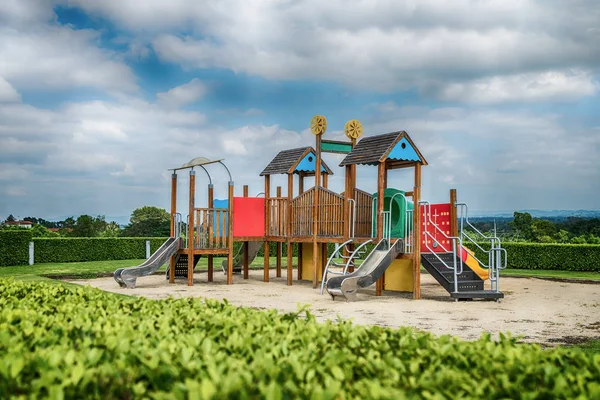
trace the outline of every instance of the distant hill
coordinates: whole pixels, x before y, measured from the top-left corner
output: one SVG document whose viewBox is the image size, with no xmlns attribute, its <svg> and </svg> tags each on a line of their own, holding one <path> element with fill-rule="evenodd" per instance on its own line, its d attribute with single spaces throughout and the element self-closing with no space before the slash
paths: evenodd
<svg viewBox="0 0 600 400">
<path fill-rule="evenodd" d="M 561 219 L 565 219 L 569 217 L 590 218 L 600 218 L 600 210 L 548 210 L 526 209 L 524 210 L 516 210 L 520 212 L 526 212 L 530 214 L 535 218 Z M 474 211 L 469 216 L 473 218 L 499 218 L 501 219 L 508 218 L 512 219 L 513 215 L 513 211 L 500 211 L 496 212 L 494 211 L 480 212 Z"/>
</svg>

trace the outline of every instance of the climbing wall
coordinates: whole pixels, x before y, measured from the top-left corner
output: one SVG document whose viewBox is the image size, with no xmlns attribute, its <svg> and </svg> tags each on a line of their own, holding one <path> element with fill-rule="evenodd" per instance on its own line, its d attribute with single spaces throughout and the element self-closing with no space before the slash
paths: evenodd
<svg viewBox="0 0 600 400">
<path fill-rule="evenodd" d="M 448 239 L 443 235 L 451 236 L 451 217 L 450 213 L 451 207 L 450 203 L 444 203 L 442 204 L 432 204 L 427 207 L 429 221 L 425 221 L 426 214 L 424 205 L 420 206 L 421 226 L 422 233 L 421 238 L 421 253 L 440 252 L 452 251 L 452 241 Z M 440 229 L 436 229 L 431 222 L 437 225 Z M 426 230 L 432 235 L 425 235 Z"/>
</svg>

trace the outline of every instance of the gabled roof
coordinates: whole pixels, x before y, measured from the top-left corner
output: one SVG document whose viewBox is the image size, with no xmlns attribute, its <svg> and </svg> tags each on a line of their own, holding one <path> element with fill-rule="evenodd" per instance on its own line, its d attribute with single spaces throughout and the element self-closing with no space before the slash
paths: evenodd
<svg viewBox="0 0 600 400">
<path fill-rule="evenodd" d="M 306 169 L 306 164 L 308 160 L 304 160 L 306 156 L 312 154 L 314 156 L 316 152 L 311 146 L 298 148 L 290 149 L 279 152 L 260 174 L 259 176 L 279 174 L 290 174 L 302 172 L 314 173 L 314 160 L 313 163 L 312 169 Z M 322 165 L 321 170 L 330 175 L 334 174 L 323 160 L 320 161 Z M 302 163 L 304 169 L 302 171 L 295 169 Z"/>
<path fill-rule="evenodd" d="M 380 135 L 366 137 L 359 141 L 353 149 L 342 161 L 339 165 L 342 166 L 359 164 L 374 165 L 386 160 L 389 156 L 390 159 L 414 162 L 420 162 L 424 165 L 428 164 L 418 149 L 405 131 L 399 131 Z M 397 144 L 401 147 L 395 148 Z"/>
</svg>

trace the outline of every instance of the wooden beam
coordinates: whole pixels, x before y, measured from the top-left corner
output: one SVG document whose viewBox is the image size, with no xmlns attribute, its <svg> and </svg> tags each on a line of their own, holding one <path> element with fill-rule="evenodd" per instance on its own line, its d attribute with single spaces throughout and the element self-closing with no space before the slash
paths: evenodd
<svg viewBox="0 0 600 400">
<path fill-rule="evenodd" d="M 195 218 L 194 207 L 195 209 L 195 171 L 191 170 L 189 173 L 189 210 L 188 237 L 188 267 L 187 282 L 188 286 L 193 286 L 194 252 L 194 247 L 195 240 L 194 236 Z"/>
<path fill-rule="evenodd" d="M 175 172 L 172 174 L 171 189 L 171 221 L 170 236 L 173 237 L 175 236 L 175 227 L 176 221 L 175 219 L 177 211 L 176 203 L 177 195 L 177 175 Z M 176 254 L 170 258 L 169 269 L 169 283 L 175 283 L 175 272 Z M 181 240 L 178 236 L 175 240 Z"/>
<path fill-rule="evenodd" d="M 268 236 L 270 231 L 270 211 L 269 207 L 270 187 L 270 175 L 265 175 L 265 230 L 265 235 Z M 269 282 L 269 242 L 265 240 L 264 245 L 264 273 L 263 278 L 264 282 Z"/>
<path fill-rule="evenodd" d="M 413 227 L 414 237 L 413 241 L 414 245 L 413 252 L 414 256 L 413 265 L 413 285 L 414 289 L 413 294 L 413 299 L 420 299 L 420 277 L 421 255 L 420 251 L 421 245 L 421 232 L 420 209 L 419 200 L 420 202 L 421 182 L 421 164 L 417 163 L 415 166 L 414 182 L 413 197 L 414 208 L 413 215 Z"/>
<path fill-rule="evenodd" d="M 290 241 L 292 222 L 292 207 L 291 203 L 293 196 L 293 185 L 294 183 L 293 174 L 288 174 L 288 192 L 287 215 L 287 220 L 286 222 L 287 226 L 286 230 L 287 238 L 287 285 L 291 286 L 293 279 L 292 275 L 293 271 L 293 258 L 292 260 L 293 252 L 293 246 L 291 240 Z"/>
<path fill-rule="evenodd" d="M 211 255 L 208 255 L 208 267 L 207 278 L 208 282 L 213 282 L 214 268 L 213 257 L 215 256 Z M 209 184 L 208 189 L 208 207 L 211 208 L 213 207 L 214 197 L 214 188 L 212 184 Z"/>
<path fill-rule="evenodd" d="M 229 250 L 228 259 L 228 269 L 227 282 L 230 286 L 233 282 L 233 247 L 234 243 L 233 238 L 233 227 L 234 197 L 234 183 L 230 180 L 228 187 L 228 204 L 229 208 L 228 225 L 228 246 Z"/>
<path fill-rule="evenodd" d="M 458 230 L 457 209 L 456 205 L 457 199 L 457 193 L 456 189 L 450 189 L 450 224 L 451 228 L 450 235 L 458 238 Z"/>
<path fill-rule="evenodd" d="M 376 224 L 377 230 L 376 241 L 379 242 L 383 237 L 383 220 L 384 200 L 384 186 L 385 164 L 380 162 L 378 165 L 378 181 L 377 185 L 378 189 L 377 207 Z"/>
<path fill-rule="evenodd" d="M 313 269 L 314 273 L 313 276 L 313 288 L 317 288 L 318 282 L 318 245 L 317 240 L 319 225 L 318 217 L 319 215 L 319 196 L 320 192 L 319 188 L 320 186 L 321 154 L 320 150 L 321 144 L 321 135 L 316 135 L 316 152 L 315 175 L 315 183 L 314 200 L 312 218 L 313 216 Z"/>
<path fill-rule="evenodd" d="M 282 248 L 282 244 L 278 242 L 276 245 L 276 277 L 281 277 L 281 266 Z M 280 229 L 281 227 L 282 229 L 284 221 L 282 221 L 283 214 L 282 210 L 278 209 L 277 219 L 277 223 Z M 281 199 L 282 195 L 282 186 L 277 186 L 276 190 L 276 194 L 277 198 Z M 279 236 L 282 232 L 278 229 Z M 278 204 L 282 204 L 281 203 L 278 199 Z"/>
<path fill-rule="evenodd" d="M 298 177 L 299 179 L 299 194 L 305 193 L 304 192 L 304 175 L 303 173 L 299 173 Z"/>
<path fill-rule="evenodd" d="M 322 173 L 323 187 L 328 188 L 328 174 L 326 173 Z"/>
<path fill-rule="evenodd" d="M 244 246 L 243 251 L 243 279 L 249 279 L 249 252 L 248 243 L 246 240 L 242 245 Z M 243 188 L 243 197 L 247 198 L 248 196 L 249 198 L 249 190 L 248 185 L 244 185 Z"/>
<path fill-rule="evenodd" d="M 383 224 L 384 220 L 383 216 L 384 206 L 384 190 L 385 190 L 387 181 L 386 176 L 387 174 L 385 162 L 380 162 L 378 166 L 378 188 L 377 211 L 377 241 L 379 242 L 383 237 Z M 376 281 L 376 296 L 381 296 L 383 289 L 383 279 L 381 278 Z"/>
</svg>

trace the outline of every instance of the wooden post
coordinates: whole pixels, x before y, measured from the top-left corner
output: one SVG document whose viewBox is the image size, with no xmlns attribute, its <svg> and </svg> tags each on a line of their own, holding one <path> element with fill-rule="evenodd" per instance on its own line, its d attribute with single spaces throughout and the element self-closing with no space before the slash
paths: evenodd
<svg viewBox="0 0 600 400">
<path fill-rule="evenodd" d="M 293 196 L 293 174 L 288 174 L 288 200 L 287 209 L 288 209 L 286 222 L 287 226 L 286 232 L 287 236 L 287 285 L 292 286 L 293 260 L 293 245 L 291 240 L 292 218 L 292 206 L 291 204 Z"/>
<path fill-rule="evenodd" d="M 318 262 L 318 245 L 317 240 L 319 225 L 318 216 L 319 218 L 319 201 L 320 187 L 321 153 L 321 135 L 316 135 L 316 150 L 315 173 L 315 186 L 313 210 L 312 217 L 313 215 L 313 272 L 314 270 L 313 279 L 313 288 L 317 288 L 318 276 L 318 271 L 319 267 Z"/>
<path fill-rule="evenodd" d="M 213 255 L 209 255 L 207 256 L 208 260 L 208 267 L 207 278 L 208 282 L 213 282 L 214 270 L 214 257 Z M 214 189 L 213 184 L 209 184 L 208 187 L 208 207 L 211 208 L 213 207 L 214 197 Z M 214 213 L 210 213 L 208 218 L 212 218 L 213 214 Z"/>
<path fill-rule="evenodd" d="M 379 241 L 383 238 L 384 234 L 384 220 L 383 216 L 384 206 L 384 193 L 386 182 L 386 177 L 387 173 L 386 168 L 385 161 L 379 163 L 378 168 L 378 188 L 377 211 L 377 241 Z M 382 278 L 378 279 L 376 283 L 376 296 L 381 296 L 383 288 L 383 275 Z"/>
<path fill-rule="evenodd" d="M 270 194 L 270 175 L 265 175 L 265 231 L 264 254 L 264 276 L 263 278 L 264 282 L 269 282 L 269 243 L 267 238 L 270 233 L 270 204 L 269 200 Z"/>
<path fill-rule="evenodd" d="M 194 231 L 195 225 L 195 171 L 191 170 L 189 174 L 189 210 L 188 233 L 188 283 L 187 281 L 188 286 L 193 286 L 194 253 L 195 243 Z"/>
<path fill-rule="evenodd" d="M 249 250 L 248 248 L 249 242 L 245 242 L 241 245 L 243 245 L 243 279 L 248 279 L 249 277 Z M 249 195 L 248 185 L 244 185 L 243 188 L 243 197 L 247 198 Z"/>
<path fill-rule="evenodd" d="M 458 237 L 458 228 L 459 230 L 457 215 L 457 209 L 456 205 L 457 199 L 457 193 L 456 189 L 450 189 L 450 228 L 451 226 L 450 236 Z"/>
<path fill-rule="evenodd" d="M 176 207 L 177 189 L 177 175 L 174 171 L 172 175 L 171 190 L 171 221 L 170 236 L 173 237 L 175 236 L 175 225 L 176 221 L 175 219 L 177 211 Z M 175 266 L 177 254 L 170 258 L 169 271 L 169 283 L 175 283 Z M 181 240 L 178 236 L 175 240 Z"/>
<path fill-rule="evenodd" d="M 377 233 L 376 238 L 378 243 L 383 237 L 383 220 L 384 200 L 384 184 L 385 166 L 385 162 L 380 162 L 378 166 L 378 186 L 377 213 L 376 231 Z"/>
<path fill-rule="evenodd" d="M 328 175 L 325 171 L 324 173 L 322 173 L 323 186 L 324 188 L 328 188 Z"/>
<path fill-rule="evenodd" d="M 285 222 L 282 219 L 283 214 L 281 208 L 282 187 L 277 185 L 276 194 L 278 199 L 277 202 L 278 207 L 277 210 L 277 217 L 278 228 L 283 228 Z M 277 241 L 276 254 L 276 277 L 281 277 L 281 267 L 282 247 L 282 243 Z M 280 237 L 282 234 L 281 229 L 277 230 Z"/>
<path fill-rule="evenodd" d="M 419 200 L 420 202 L 421 170 L 421 164 L 416 162 L 415 169 L 413 197 L 414 208 L 413 215 L 413 229 L 414 235 L 413 244 L 414 242 L 413 251 L 413 280 L 414 278 L 413 284 L 414 288 L 413 295 L 413 299 L 420 299 L 420 275 L 421 255 L 420 251 L 421 245 L 421 232 L 420 209 Z"/>
<path fill-rule="evenodd" d="M 234 182 L 230 181 L 228 184 L 228 203 L 229 213 L 227 221 L 228 237 L 228 265 L 227 284 L 230 285 L 233 283 L 233 219 L 233 215 L 234 207 L 233 203 L 234 195 Z"/>
<path fill-rule="evenodd" d="M 302 275 L 303 255 L 303 249 L 302 247 L 303 243 L 299 243 L 301 242 L 297 243 L 298 251 L 298 259 L 297 264 L 298 262 L 297 278 L 299 281 L 302 280 Z"/>
<path fill-rule="evenodd" d="M 303 193 L 304 193 L 304 175 L 303 173 L 299 173 L 298 178 L 299 176 L 299 195 Z"/>
</svg>

